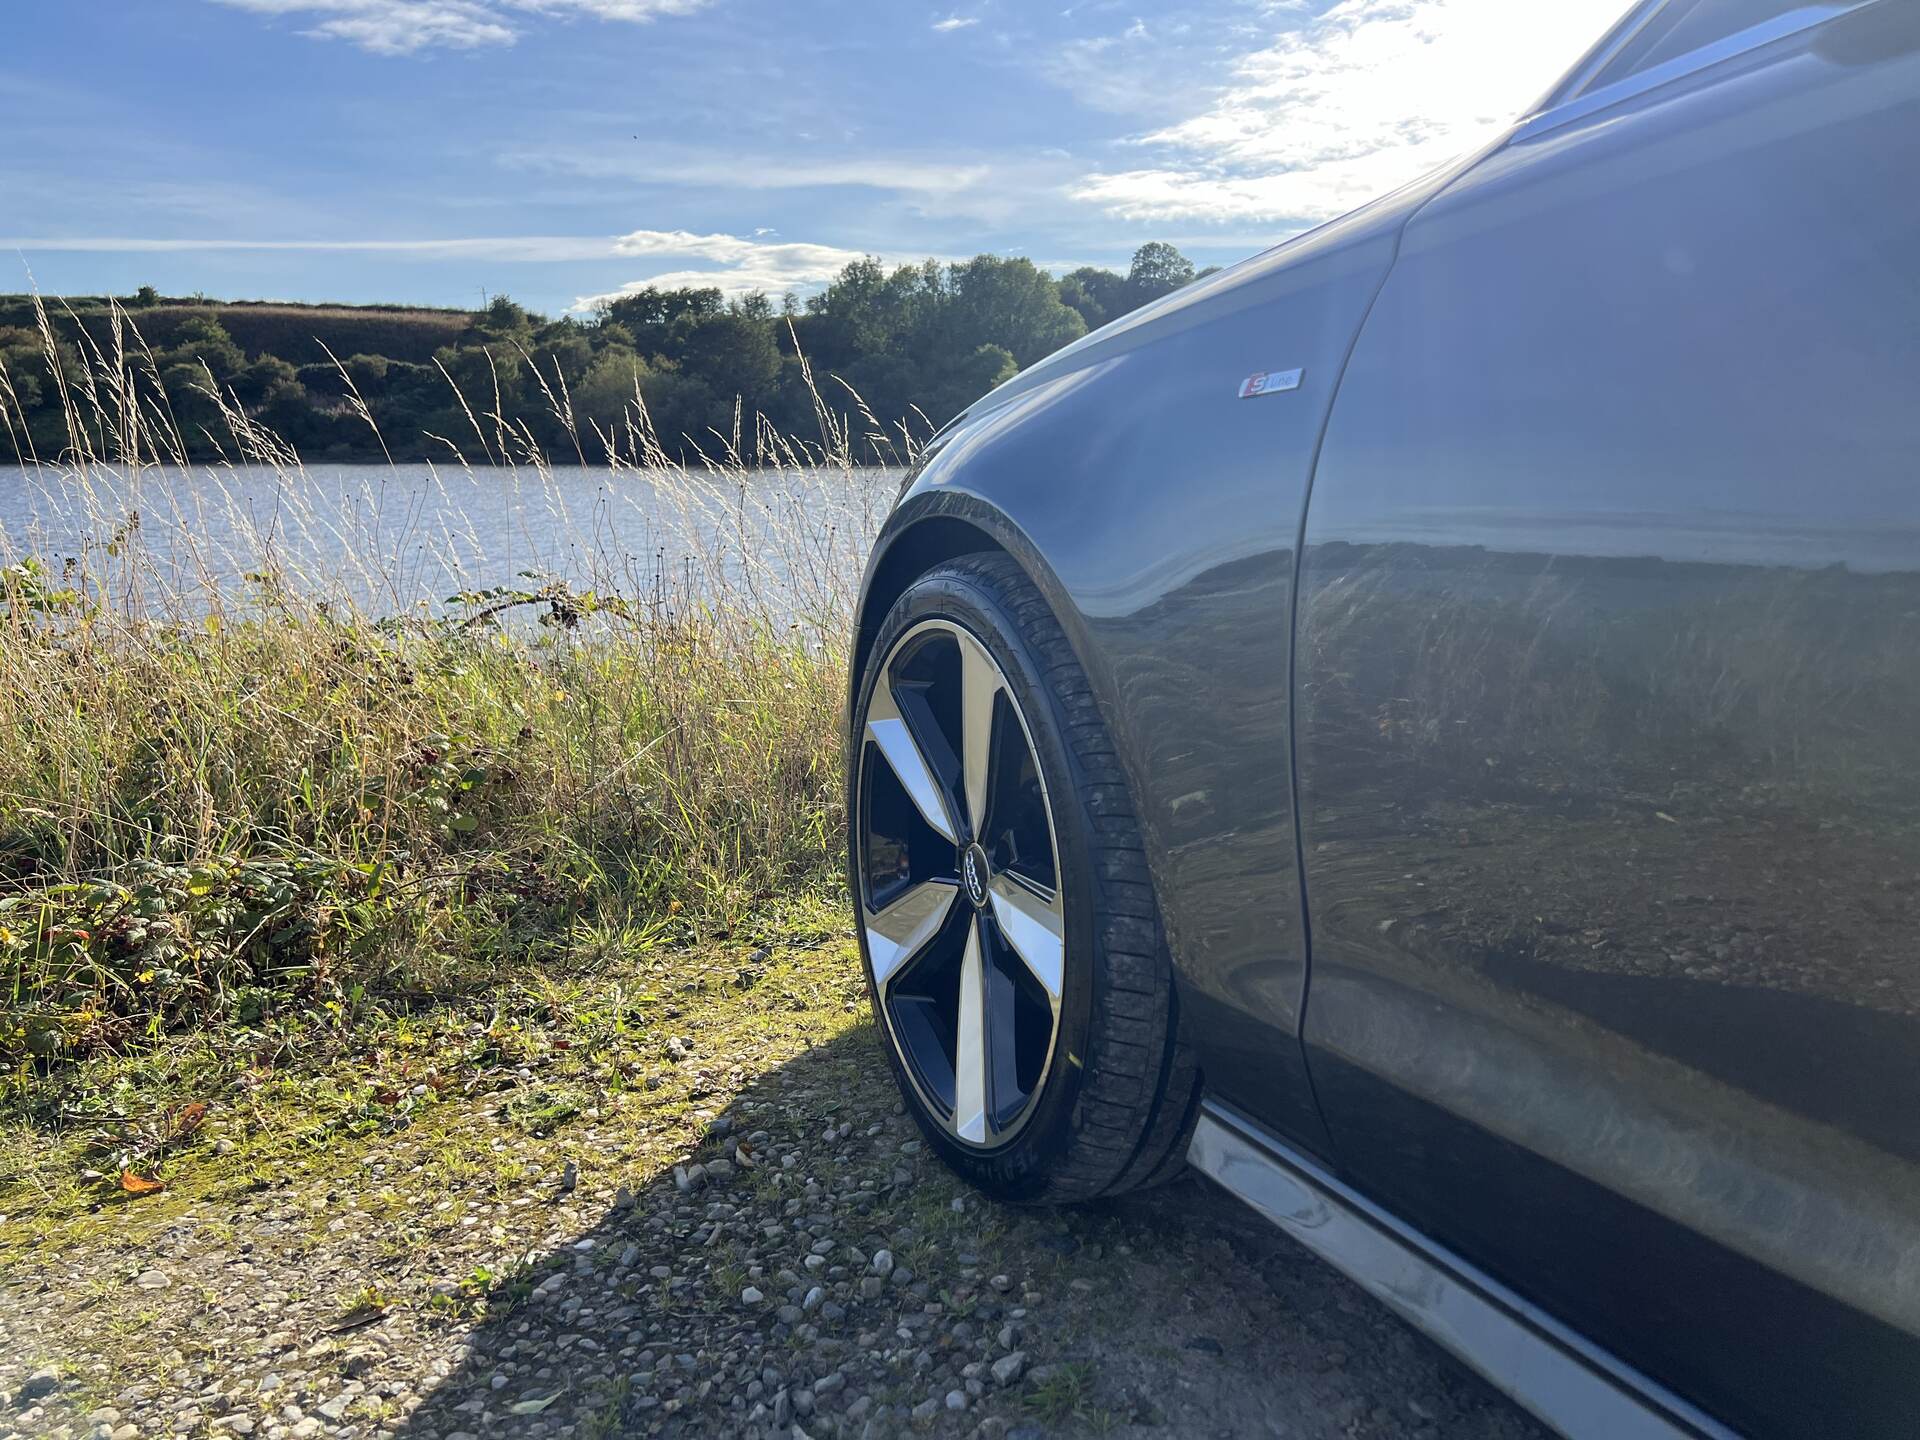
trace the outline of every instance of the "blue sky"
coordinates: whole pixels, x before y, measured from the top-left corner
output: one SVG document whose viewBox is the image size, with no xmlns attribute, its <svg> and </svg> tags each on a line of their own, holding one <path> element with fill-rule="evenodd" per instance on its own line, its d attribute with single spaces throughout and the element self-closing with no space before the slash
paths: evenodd
<svg viewBox="0 0 1920 1440">
<path fill-rule="evenodd" d="M 1239 259 L 1425 171 L 1525 109 L 1623 6 L 1624 0 L 1070 0 L 968 0 L 934 6 L 893 0 L 6 0 L 0 30 L 0 290 L 124 294 L 140 284 L 217 296 L 470 305 L 501 291 L 552 314 L 649 281 L 808 291 L 861 252 L 896 261 L 991 252 L 1025 255 L 1048 267 L 1123 263 L 1141 241 L 1170 239 L 1204 264 Z"/>
</svg>

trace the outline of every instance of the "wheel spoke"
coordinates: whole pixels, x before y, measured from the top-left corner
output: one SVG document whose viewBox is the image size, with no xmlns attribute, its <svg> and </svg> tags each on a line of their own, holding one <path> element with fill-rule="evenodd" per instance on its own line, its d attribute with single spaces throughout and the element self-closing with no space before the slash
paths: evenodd
<svg viewBox="0 0 1920 1440">
<path fill-rule="evenodd" d="M 1064 963 L 1064 928 L 1058 897 L 1048 900 L 1004 873 L 994 878 L 990 890 L 992 912 L 1001 934 L 1055 1003 L 1061 998 Z"/>
<path fill-rule="evenodd" d="M 866 736 L 879 748 L 915 807 L 930 826 L 950 842 L 958 843 L 958 833 L 935 773 L 899 712 L 883 679 L 870 700 Z"/>
<path fill-rule="evenodd" d="M 877 989 L 885 996 L 893 978 L 923 950 L 943 926 L 959 892 L 957 884 L 942 879 L 919 884 L 877 914 L 869 911 L 865 917 L 866 935 Z"/>
<path fill-rule="evenodd" d="M 970 923 L 961 967 L 955 1059 L 955 1084 L 954 1129 L 961 1139 L 983 1144 L 987 1137 L 988 1030 L 980 921 Z"/>
<path fill-rule="evenodd" d="M 997 668 L 979 641 L 963 632 L 958 635 L 961 664 L 962 771 L 968 819 L 974 839 L 986 834 L 991 761 L 998 696 L 1003 687 Z"/>
<path fill-rule="evenodd" d="M 981 635 L 947 617 L 929 617 L 909 627 L 888 649 L 861 724 L 854 814 L 857 909 L 882 1021 L 902 1064 L 906 1084 L 958 1144 L 990 1150 L 1008 1142 L 1032 1114 L 1060 1038 L 1065 959 L 1064 903 L 1050 802 L 1037 751 L 1008 676 Z"/>
</svg>

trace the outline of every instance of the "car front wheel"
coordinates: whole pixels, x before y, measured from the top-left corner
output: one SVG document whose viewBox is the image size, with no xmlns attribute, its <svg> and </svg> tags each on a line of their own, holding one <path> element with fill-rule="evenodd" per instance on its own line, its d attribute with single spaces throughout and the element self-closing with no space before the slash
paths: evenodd
<svg viewBox="0 0 1920 1440">
<path fill-rule="evenodd" d="M 1197 1094 L 1197 1077 L 1179 1034 L 1170 963 L 1127 785 L 1083 671 L 1040 592 L 1008 556 L 985 553 L 946 563 L 918 579 L 896 602 L 881 625 L 857 694 L 850 766 L 851 876 L 872 999 L 897 1081 L 924 1134 L 951 1167 L 990 1195 L 1019 1203 L 1082 1200 L 1155 1183 L 1178 1173 Z"/>
</svg>

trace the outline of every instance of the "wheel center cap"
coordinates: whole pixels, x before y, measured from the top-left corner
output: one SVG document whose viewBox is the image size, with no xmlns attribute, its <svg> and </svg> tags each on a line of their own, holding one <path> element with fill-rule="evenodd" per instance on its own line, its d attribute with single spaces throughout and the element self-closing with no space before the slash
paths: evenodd
<svg viewBox="0 0 1920 1440">
<path fill-rule="evenodd" d="M 985 909 L 989 903 L 989 886 L 991 871 L 986 853 L 979 843 L 968 845 L 962 856 L 961 869 L 962 879 L 969 897 L 976 908 Z"/>
</svg>

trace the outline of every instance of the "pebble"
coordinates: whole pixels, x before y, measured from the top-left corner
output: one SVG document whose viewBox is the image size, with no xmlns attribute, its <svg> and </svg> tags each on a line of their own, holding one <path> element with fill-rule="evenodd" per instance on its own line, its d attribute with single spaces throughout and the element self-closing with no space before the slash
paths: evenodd
<svg viewBox="0 0 1920 1440">
<path fill-rule="evenodd" d="M 58 1389 L 61 1383 L 59 1373 L 51 1368 L 44 1368 L 34 1372 L 22 1385 L 17 1396 L 19 1401 L 31 1402 L 48 1396 Z"/>
<path fill-rule="evenodd" d="M 993 1362 L 991 1372 L 996 1383 L 1002 1386 L 1011 1384 L 1020 1378 L 1025 1369 L 1028 1357 L 1025 1351 L 1016 1351 Z"/>
<path fill-rule="evenodd" d="M 149 1269 L 140 1273 L 134 1283 L 140 1288 L 148 1290 L 162 1290 L 170 1287 L 172 1283 L 171 1277 L 165 1272 L 158 1269 Z"/>
<path fill-rule="evenodd" d="M 753 1286 L 746 1286 L 741 1293 L 741 1301 L 743 1305 L 753 1306 L 761 1304 L 765 1298 L 763 1292 Z"/>
</svg>

